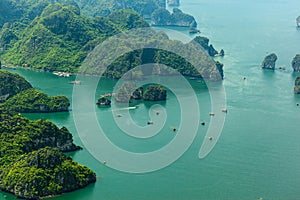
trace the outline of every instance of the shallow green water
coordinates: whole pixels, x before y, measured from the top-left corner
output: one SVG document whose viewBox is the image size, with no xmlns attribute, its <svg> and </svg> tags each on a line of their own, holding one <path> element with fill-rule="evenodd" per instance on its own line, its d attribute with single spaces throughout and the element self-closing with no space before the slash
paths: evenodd
<svg viewBox="0 0 300 200">
<path fill-rule="evenodd" d="M 200 126 L 197 137 L 189 150 L 177 161 L 168 167 L 156 172 L 138 175 L 123 173 L 109 168 L 99 163 L 90 155 L 86 149 L 71 154 L 75 160 L 93 169 L 98 175 L 97 183 L 84 189 L 61 196 L 53 199 L 75 200 L 80 199 L 94 200 L 98 199 L 111 200 L 124 200 L 139 199 L 143 200 L 162 199 L 190 199 L 220 200 L 231 199 L 257 199 L 261 197 L 265 199 L 300 199 L 300 193 L 299 187 L 300 181 L 300 137 L 299 130 L 300 108 L 295 105 L 300 101 L 300 96 L 293 95 L 293 85 L 296 74 L 293 74 L 290 65 L 292 59 L 296 53 L 300 53 L 300 31 L 295 26 L 295 19 L 300 13 L 299 9 L 300 5 L 299 1 L 294 0 L 286 1 L 257 0 L 253 1 L 222 0 L 202 1 L 184 0 L 181 6 L 182 10 L 190 13 L 197 17 L 202 34 L 209 37 L 217 49 L 224 48 L 226 56 L 219 60 L 225 64 L 225 76 L 224 85 L 226 89 L 228 114 L 221 138 L 210 155 L 203 160 L 198 160 L 198 152 L 204 137 L 207 127 Z M 104 128 L 111 131 L 109 138 L 124 149 L 140 152 L 156 149 L 166 144 L 173 136 L 169 126 L 178 126 L 180 113 L 177 100 L 170 94 L 167 103 L 162 105 L 167 109 L 169 117 L 160 139 L 153 138 L 150 142 L 138 142 L 122 135 L 109 115 L 110 110 L 97 108 L 97 116 Z M 28 71 L 17 71 L 23 75 L 36 87 L 51 95 L 64 94 L 71 98 L 73 85 L 67 84 L 70 79 L 56 77 L 51 74 Z M 81 144 L 73 120 L 72 112 L 66 113 L 28 115 L 32 118 L 46 118 L 51 120 L 59 126 L 66 126 L 73 133 L 75 142 Z M 210 103 L 208 93 L 205 87 L 196 81 L 190 81 L 197 92 L 201 111 L 201 119 L 209 122 Z M 279 58 L 277 66 L 286 66 L 288 70 L 271 72 L 261 70 L 259 66 L 267 52 L 275 52 Z M 138 124 L 145 124 L 148 119 L 146 114 L 149 107 L 141 103 L 139 109 L 130 112 Z M 116 82 L 112 80 L 104 80 L 98 88 L 97 95 L 109 91 Z M 4 199 L 2 195 L 7 195 L 7 199 L 14 199 L 9 195 L 0 193 L 0 199 Z"/>
</svg>

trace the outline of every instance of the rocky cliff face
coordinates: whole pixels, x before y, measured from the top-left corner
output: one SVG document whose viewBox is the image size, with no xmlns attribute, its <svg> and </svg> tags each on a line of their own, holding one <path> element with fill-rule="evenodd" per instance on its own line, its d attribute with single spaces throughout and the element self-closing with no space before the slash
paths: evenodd
<svg viewBox="0 0 300 200">
<path fill-rule="evenodd" d="M 0 172 L 0 189 L 12 193 L 21 198 L 32 199 L 38 199 L 46 196 L 59 194 L 81 188 L 91 183 L 96 181 L 96 174 L 89 169 L 73 161 L 70 157 L 66 156 L 60 152 L 72 151 L 80 148 L 73 143 L 72 135 L 65 127 L 59 128 L 48 120 L 38 120 L 34 121 L 26 118 L 19 114 L 10 111 L 4 110 L 0 108 Z"/>
<path fill-rule="evenodd" d="M 22 91 L 28 90 L 28 89 L 32 88 L 31 84 L 24 79 L 24 78 L 17 74 L 4 71 L 0 70 L 0 96 L 6 96 L 8 97 L 4 99 L 6 100 L 6 99 L 15 95 Z M 3 102 L 0 98 L 0 103 Z"/>
<path fill-rule="evenodd" d="M 96 174 L 89 169 L 75 162 L 69 157 L 63 154 L 56 149 L 47 147 L 19 157 L 16 161 L 11 164 L 10 168 L 1 174 L 1 181 L 0 188 L 14 194 L 19 198 L 34 199 L 39 199 L 46 196 L 55 195 L 81 188 L 96 181 Z"/>
<path fill-rule="evenodd" d="M 300 17 L 299 15 L 296 19 L 297 28 L 298 27 L 300 27 Z"/>
<path fill-rule="evenodd" d="M 298 76 L 295 81 L 294 93 L 296 94 L 300 94 L 300 77 Z"/>
<path fill-rule="evenodd" d="M 148 86 L 144 94 L 143 100 L 144 99 L 146 101 L 165 101 L 167 97 L 167 92 L 165 88 L 160 85 L 151 85 L 149 86 Z"/>
<path fill-rule="evenodd" d="M 179 9 L 174 7 L 172 15 L 169 11 L 165 9 L 158 9 L 152 13 L 152 25 L 157 26 L 171 26 L 190 27 L 197 27 L 197 23 L 194 17 L 185 13 L 184 13 Z"/>
<path fill-rule="evenodd" d="M 4 71 L 0 71 L 0 107 L 9 110 L 17 112 L 26 113 L 38 113 L 61 112 L 67 112 L 70 105 L 70 102 L 68 98 L 64 96 L 57 96 L 51 97 L 44 93 L 35 89 L 22 77 L 20 75 Z"/>
<path fill-rule="evenodd" d="M 300 72 L 300 54 L 298 54 L 293 58 L 292 62 L 292 66 L 295 72 Z"/>
<path fill-rule="evenodd" d="M 272 54 L 267 55 L 264 60 L 262 64 L 262 68 L 265 69 L 269 69 L 274 70 L 275 68 L 275 64 L 277 60 L 277 58 L 276 54 L 272 53 Z"/>
</svg>

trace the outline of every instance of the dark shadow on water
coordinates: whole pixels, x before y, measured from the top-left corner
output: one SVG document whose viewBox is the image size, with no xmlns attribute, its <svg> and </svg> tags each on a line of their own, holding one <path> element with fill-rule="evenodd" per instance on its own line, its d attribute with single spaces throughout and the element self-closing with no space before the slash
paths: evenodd
<svg viewBox="0 0 300 200">
<path fill-rule="evenodd" d="M 145 101 L 143 102 L 146 108 L 151 108 L 151 106 L 158 104 L 165 107 L 167 103 L 167 99 L 166 101 Z"/>
<path fill-rule="evenodd" d="M 275 76 L 276 71 L 275 70 L 267 69 L 260 69 L 262 70 L 262 74 L 264 78 L 274 78 Z"/>
<path fill-rule="evenodd" d="M 23 113 L 22 115 L 32 120 L 44 119 L 47 120 L 45 119 L 52 121 L 50 120 L 55 120 L 60 119 L 58 120 L 64 121 L 69 119 L 71 114 L 70 112 L 57 112 L 53 113 Z"/>
</svg>

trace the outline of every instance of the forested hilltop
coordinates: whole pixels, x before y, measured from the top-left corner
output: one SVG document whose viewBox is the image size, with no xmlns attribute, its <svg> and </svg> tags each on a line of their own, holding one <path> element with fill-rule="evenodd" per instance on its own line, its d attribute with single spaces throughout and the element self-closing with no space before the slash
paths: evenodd
<svg viewBox="0 0 300 200">
<path fill-rule="evenodd" d="M 107 16 L 116 10 L 125 9 L 130 9 L 135 11 L 140 14 L 145 18 L 149 18 L 154 11 L 159 8 L 166 8 L 166 4 L 165 0 L 0 0 L 0 28 L 6 22 L 13 22 L 17 21 L 25 23 L 29 22 L 41 14 L 46 7 L 50 4 L 60 3 L 64 5 L 73 6 L 81 10 L 84 15 L 93 17 L 100 16 Z"/>
<path fill-rule="evenodd" d="M 33 88 L 30 83 L 25 80 L 24 78 L 17 74 L 12 73 L 0 70 L 0 108 L 4 108 L 6 110 L 14 111 L 24 113 L 40 113 L 59 112 L 68 111 L 69 105 L 70 107 L 70 102 L 68 98 L 64 96 L 57 96 L 51 97 L 44 93 Z"/>
<path fill-rule="evenodd" d="M 64 152 L 74 151 L 82 148 L 73 144 L 73 137 L 66 127 L 59 128 L 51 122 L 47 120 L 30 120 L 22 116 L 19 112 L 56 112 L 64 109 L 68 110 L 70 104 L 68 99 L 63 96 L 50 97 L 44 93 L 36 90 L 24 78 L 17 74 L 0 70 L 0 96 L 1 100 L 0 105 L 0 189 L 14 194 L 19 197 L 29 199 L 38 199 L 46 196 L 59 194 L 81 188 L 96 181 L 96 177 L 95 173 L 86 167 L 75 162 L 69 157 L 61 153 Z"/>
<path fill-rule="evenodd" d="M 75 162 L 69 157 L 60 152 L 73 151 L 80 148 L 73 143 L 72 135 L 65 127 L 59 128 L 47 120 L 41 120 L 33 121 L 26 118 L 17 113 L 5 110 L 0 108 L 0 172 L 0 189 L 14 194 L 19 197 L 29 199 L 38 199 L 42 197 L 59 194 L 81 188 L 96 181 L 96 176 L 94 172 L 86 167 Z"/>
<path fill-rule="evenodd" d="M 48 71 L 52 71 L 57 70 L 75 72 L 88 53 L 98 44 L 108 37 L 125 29 L 149 26 L 135 11 L 127 10 L 117 11 L 106 18 L 99 17 L 92 19 L 81 15 L 79 10 L 71 6 L 66 6 L 59 4 L 54 4 L 46 7 L 40 16 L 35 18 L 29 25 L 23 25 L 25 28 L 19 28 L 21 23 L 11 23 L 4 26 L 0 34 L 0 44 L 4 50 L 2 57 L 6 62 L 21 66 L 25 64 L 36 69 L 42 69 Z M 116 15 L 121 21 L 117 24 L 113 23 Z"/>
<path fill-rule="evenodd" d="M 116 10 L 106 17 L 97 17 L 93 18 L 83 15 L 78 6 L 70 6 L 57 3 L 45 6 L 44 10 L 37 12 L 34 8 L 35 14 L 42 13 L 31 20 L 17 20 L 14 22 L 5 23 L 0 32 L 0 47 L 1 57 L 5 63 L 20 66 L 24 66 L 47 71 L 61 71 L 77 73 L 79 68 L 86 57 L 94 48 L 108 38 L 123 31 L 138 28 L 149 27 L 148 23 L 136 12 L 132 10 Z M 195 72 L 191 64 L 187 63 L 183 58 L 161 50 L 146 51 L 142 49 L 123 56 L 110 65 L 107 72 L 103 73 L 106 77 L 115 78 L 119 78 L 128 70 L 140 64 L 155 62 L 165 64 L 179 70 L 183 75 L 201 77 L 201 75 Z M 221 80 L 210 75 L 215 68 L 212 63 L 208 64 L 206 59 L 199 61 L 203 67 L 200 71 L 212 80 Z M 217 63 L 218 72 L 223 76 L 222 64 Z M 170 46 L 181 45 L 179 42 L 170 40 Z M 29 11 L 24 11 L 23 15 L 28 16 Z M 69 4 L 74 1 L 63 1 Z M 42 5 L 37 8 L 43 8 Z M 124 44 L 118 44 L 119 47 Z M 216 75 L 217 71 L 212 73 Z M 40 3 L 45 1 L 39 0 Z"/>
</svg>

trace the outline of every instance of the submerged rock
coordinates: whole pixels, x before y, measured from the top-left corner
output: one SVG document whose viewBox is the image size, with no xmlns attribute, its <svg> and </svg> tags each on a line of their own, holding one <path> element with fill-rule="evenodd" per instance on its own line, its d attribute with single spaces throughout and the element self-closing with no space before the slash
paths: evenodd
<svg viewBox="0 0 300 200">
<path fill-rule="evenodd" d="M 275 64 L 277 60 L 277 55 L 274 53 L 267 55 L 264 60 L 262 64 L 262 68 L 265 69 L 269 69 L 274 70 L 275 68 Z"/>
</svg>

